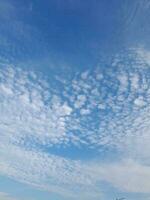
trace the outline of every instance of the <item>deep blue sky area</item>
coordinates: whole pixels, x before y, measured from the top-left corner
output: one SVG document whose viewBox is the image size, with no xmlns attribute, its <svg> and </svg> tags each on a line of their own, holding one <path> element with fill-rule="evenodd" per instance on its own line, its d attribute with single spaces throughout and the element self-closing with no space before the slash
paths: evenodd
<svg viewBox="0 0 150 200">
<path fill-rule="evenodd" d="M 137 39 L 140 40 L 143 35 L 143 29 L 150 29 L 145 25 L 148 25 L 148 19 L 140 16 L 143 14 L 142 6 L 140 1 L 133 1 L 131 2 L 127 0 L 123 1 L 116 0 L 108 1 L 78 1 L 80 0 L 74 1 L 69 0 L 65 1 L 49 1 L 47 0 L 43 2 L 41 1 L 13 1 L 13 5 L 17 12 L 13 14 L 11 8 L 9 14 L 12 19 L 11 23 L 6 16 L 3 26 L 4 33 L 9 40 L 13 39 L 15 43 L 14 47 L 17 52 L 17 55 L 9 49 L 5 49 L 8 51 L 18 60 L 18 55 L 22 60 L 25 59 L 31 60 L 30 56 L 32 55 L 32 59 L 36 58 L 45 59 L 48 55 L 55 62 L 61 61 L 71 65 L 71 64 L 82 66 L 88 65 L 89 67 L 93 67 L 98 61 L 100 54 L 112 54 L 120 48 L 124 48 L 128 45 L 137 44 Z M 19 28 L 17 35 L 15 28 L 19 23 L 21 27 L 21 31 Z M 24 53 L 20 52 L 20 45 Z M 137 37 L 134 37 L 136 33 Z M 148 30 L 146 30 L 148 34 Z"/>
</svg>

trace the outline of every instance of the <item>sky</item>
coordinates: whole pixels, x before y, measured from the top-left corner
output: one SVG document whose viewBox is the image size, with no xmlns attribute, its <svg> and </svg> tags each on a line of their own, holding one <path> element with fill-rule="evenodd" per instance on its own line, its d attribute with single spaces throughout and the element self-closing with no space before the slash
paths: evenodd
<svg viewBox="0 0 150 200">
<path fill-rule="evenodd" d="M 150 41 L 149 37 L 150 29 L 150 0 L 144 0 L 81 0 L 0 0 L 0 200 L 114 200 L 122 198 L 129 200 L 150 200 L 150 64 Z"/>
</svg>

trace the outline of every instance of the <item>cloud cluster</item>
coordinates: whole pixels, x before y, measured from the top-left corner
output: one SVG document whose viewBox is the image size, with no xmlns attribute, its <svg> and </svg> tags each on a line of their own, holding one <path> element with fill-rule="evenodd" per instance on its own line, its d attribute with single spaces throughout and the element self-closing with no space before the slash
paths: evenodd
<svg viewBox="0 0 150 200">
<path fill-rule="evenodd" d="M 91 179 L 86 171 L 82 173 L 84 170 L 82 164 L 78 161 L 67 160 L 62 157 L 52 155 L 48 153 L 44 153 L 40 148 L 40 144 L 42 146 L 64 144 L 68 143 L 69 139 L 66 133 L 66 129 L 68 118 L 72 111 L 72 109 L 67 102 L 63 102 L 58 95 L 54 94 L 54 91 L 50 93 L 51 90 L 43 79 L 43 82 L 35 73 L 24 71 L 18 68 L 16 69 L 12 67 L 1 68 L 0 75 L 0 102 L 1 100 L 0 109 L 1 114 L 0 121 L 0 131 L 1 135 L 0 146 L 0 172 L 1 174 L 48 191 L 58 193 L 64 196 L 69 196 L 73 197 L 76 193 L 76 190 L 80 191 L 86 196 L 87 187 L 93 187 L 93 191 L 96 191 L 96 188 L 92 186 Z M 95 196 L 95 192 L 90 194 Z"/>
<path fill-rule="evenodd" d="M 71 79 L 62 80 L 56 78 L 54 85 L 40 74 L 27 70 L 12 66 L 3 65 L 0 69 L 0 173 L 9 177 L 45 190 L 74 198 L 78 195 L 84 198 L 97 198 L 102 195 L 99 189 L 99 184 L 104 181 L 123 191 L 132 192 L 150 193 L 150 158 L 149 154 L 150 134 L 150 78 L 149 55 L 147 51 L 140 49 L 133 49 L 115 56 L 111 62 L 102 68 L 98 67 L 92 71 L 86 71 L 76 75 Z M 112 163 L 103 164 L 99 161 L 91 161 L 90 157 L 88 161 L 78 160 L 74 160 L 54 155 L 44 149 L 57 146 L 62 147 L 74 146 L 74 148 L 82 149 L 86 146 L 90 151 L 91 147 L 95 152 L 108 151 L 115 150 L 121 155 L 122 159 Z"/>
</svg>

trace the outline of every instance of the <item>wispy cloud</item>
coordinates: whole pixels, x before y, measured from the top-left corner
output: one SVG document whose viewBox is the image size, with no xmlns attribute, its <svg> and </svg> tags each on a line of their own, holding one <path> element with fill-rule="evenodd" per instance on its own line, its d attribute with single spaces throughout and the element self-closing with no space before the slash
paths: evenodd
<svg viewBox="0 0 150 200">
<path fill-rule="evenodd" d="M 41 30 L 36 27 L 37 26 L 32 25 L 28 22 L 24 16 L 27 14 L 29 17 L 33 17 L 31 11 L 33 6 L 29 3 L 22 4 L 22 5 L 16 1 L 5 0 L 1 0 L 0 3 L 0 21 L 1 25 L 0 30 L 0 60 L 2 56 L 2 58 L 7 60 L 8 59 L 15 63 L 17 57 L 17 61 L 20 58 L 27 60 L 32 54 L 32 60 L 34 60 L 34 56 L 39 52 L 35 50 L 38 49 L 42 49 L 43 54 L 45 57 L 45 53 L 47 49 L 47 45 L 41 33 Z M 30 45 L 32 42 L 32 46 Z"/>
<path fill-rule="evenodd" d="M 121 54 L 117 55 L 111 63 L 109 68 L 101 70 L 87 71 L 80 74 L 76 74 L 71 80 L 67 79 L 64 81 L 56 78 L 53 85 L 41 75 L 33 71 L 26 70 L 13 66 L 3 65 L 0 70 L 0 173 L 14 179 L 54 193 L 58 193 L 64 196 L 75 198 L 79 195 L 86 199 L 89 194 L 90 189 L 90 198 L 96 198 L 102 195 L 98 185 L 103 181 L 110 183 L 115 187 L 123 191 L 133 192 L 150 193 L 150 156 L 149 158 L 150 125 L 149 121 L 150 117 L 150 84 L 149 77 L 150 73 L 148 52 L 141 49 L 133 49 Z M 76 148 L 85 147 L 89 149 L 93 148 L 96 153 L 102 151 L 115 149 L 123 159 L 118 158 L 112 162 L 102 163 L 98 158 L 98 161 L 91 161 L 91 158 L 85 162 L 79 159 L 75 160 L 54 155 L 44 149 L 57 146 L 67 147 L 72 145 Z"/>
<path fill-rule="evenodd" d="M 14 198 L 8 194 L 6 193 L 0 192 L 0 199 L 3 200 L 16 200 L 18 199 Z"/>
</svg>

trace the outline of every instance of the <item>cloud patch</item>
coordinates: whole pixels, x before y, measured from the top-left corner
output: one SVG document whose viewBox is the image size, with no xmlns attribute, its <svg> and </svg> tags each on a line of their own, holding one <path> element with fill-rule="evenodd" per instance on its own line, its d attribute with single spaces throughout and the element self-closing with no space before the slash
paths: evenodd
<svg viewBox="0 0 150 200">
<path fill-rule="evenodd" d="M 50 192 L 58 193 L 69 198 L 77 198 L 78 195 L 86 199 L 90 190 L 90 195 L 89 199 L 99 198 L 102 194 L 99 188 L 99 184 L 104 181 L 110 183 L 115 187 L 122 191 L 133 192 L 150 193 L 150 173 L 149 175 L 150 159 L 149 153 L 150 129 L 150 82 L 149 78 L 150 72 L 148 56 L 145 50 L 133 49 L 125 53 L 116 55 L 110 66 L 107 70 L 98 68 L 96 70 L 83 72 L 77 74 L 71 79 L 66 79 L 60 83 L 60 79 L 55 79 L 55 84 L 42 75 L 31 70 L 24 70 L 18 67 L 3 65 L 0 69 L 0 174 L 1 174 Z M 60 146 L 58 147 L 63 148 L 73 147 L 79 150 L 85 147 L 89 150 L 93 149 L 98 155 L 102 152 L 115 150 L 120 156 L 113 162 L 102 163 L 100 159 L 94 162 L 90 156 L 87 162 L 80 159 L 76 160 L 69 158 L 52 154 L 46 149 Z M 129 176 L 131 181 L 128 182 Z"/>
</svg>

